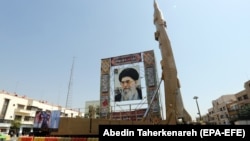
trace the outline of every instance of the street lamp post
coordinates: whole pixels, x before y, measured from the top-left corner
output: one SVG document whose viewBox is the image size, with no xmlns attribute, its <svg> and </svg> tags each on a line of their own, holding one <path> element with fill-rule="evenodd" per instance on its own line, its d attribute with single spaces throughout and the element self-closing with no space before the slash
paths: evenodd
<svg viewBox="0 0 250 141">
<path fill-rule="evenodd" d="M 196 101 L 198 112 L 198 114 L 201 122 L 201 115 L 198 103 L 198 99 L 197 101 L 198 97 L 196 96 L 195 95 L 193 99 L 197 100 Z"/>
</svg>

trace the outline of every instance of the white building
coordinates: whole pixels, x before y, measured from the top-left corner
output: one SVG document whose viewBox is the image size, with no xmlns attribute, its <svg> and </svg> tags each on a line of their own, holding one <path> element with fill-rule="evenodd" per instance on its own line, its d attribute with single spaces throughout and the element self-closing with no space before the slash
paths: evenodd
<svg viewBox="0 0 250 141">
<path fill-rule="evenodd" d="M 8 133 L 10 129 L 11 125 L 11 121 L 16 120 L 22 121 L 21 122 L 21 126 L 19 130 L 19 135 L 20 133 L 24 132 L 28 133 L 33 131 L 34 118 L 35 116 L 36 111 L 40 110 L 45 111 L 50 111 L 57 110 L 61 111 L 60 117 L 73 117 L 71 118 L 77 117 L 82 117 L 85 115 L 84 114 L 78 111 L 70 109 L 67 109 L 63 107 L 56 105 L 49 104 L 47 101 L 40 101 L 29 98 L 24 96 L 20 96 L 15 93 L 10 93 L 6 91 L 2 90 L 0 92 L 0 128 L 1 132 Z"/>
<path fill-rule="evenodd" d="M 246 121 L 238 118 L 240 118 L 240 116 L 244 116 L 245 115 L 240 115 L 240 111 L 241 111 L 249 107 L 250 105 L 250 80 L 249 80 L 244 83 L 244 89 L 234 94 L 232 94 L 224 95 L 212 101 L 212 105 L 213 107 L 208 109 L 208 114 L 202 117 L 204 121 L 210 124 L 224 125 L 225 124 L 235 124 L 249 124 L 249 122 L 247 119 Z"/>
<path fill-rule="evenodd" d="M 229 104 L 237 101 L 236 96 L 233 94 L 227 94 L 229 95 L 224 95 L 215 100 L 212 101 L 213 107 L 213 114 L 210 115 L 210 117 L 213 117 L 213 122 L 217 124 L 217 125 L 221 125 L 230 124 L 229 117 L 229 112 L 227 106 Z"/>
</svg>

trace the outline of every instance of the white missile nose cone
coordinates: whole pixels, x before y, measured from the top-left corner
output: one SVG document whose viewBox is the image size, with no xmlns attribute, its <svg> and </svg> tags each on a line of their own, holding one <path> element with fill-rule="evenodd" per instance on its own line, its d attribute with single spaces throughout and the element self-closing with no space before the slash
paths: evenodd
<svg viewBox="0 0 250 141">
<path fill-rule="evenodd" d="M 158 8 L 157 2 L 154 0 L 154 8 Z"/>
</svg>

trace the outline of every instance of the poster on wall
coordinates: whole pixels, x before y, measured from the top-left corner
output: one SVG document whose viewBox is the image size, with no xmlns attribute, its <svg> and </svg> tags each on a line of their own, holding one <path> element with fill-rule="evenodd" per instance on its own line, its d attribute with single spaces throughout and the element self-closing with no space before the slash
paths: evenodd
<svg viewBox="0 0 250 141">
<path fill-rule="evenodd" d="M 114 89 L 115 87 L 114 94 L 115 92 L 114 101 L 117 102 L 134 100 L 141 100 L 142 98 L 142 92 L 141 88 L 140 75 L 139 66 L 137 65 L 138 66 L 133 66 L 124 68 L 116 69 L 117 73 L 115 73 L 115 84 Z"/>
<path fill-rule="evenodd" d="M 34 122 L 34 126 L 33 126 L 34 128 L 49 129 L 50 125 L 51 113 L 51 111 L 36 111 Z"/>
<path fill-rule="evenodd" d="M 50 121 L 49 128 L 54 129 L 58 129 L 60 120 L 60 112 L 61 114 L 60 110 L 53 110 L 55 111 L 51 111 L 51 116 Z"/>
</svg>

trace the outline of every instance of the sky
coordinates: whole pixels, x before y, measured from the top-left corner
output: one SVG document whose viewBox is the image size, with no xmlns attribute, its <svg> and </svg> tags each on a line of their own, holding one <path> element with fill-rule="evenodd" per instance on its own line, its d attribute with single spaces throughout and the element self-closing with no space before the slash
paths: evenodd
<svg viewBox="0 0 250 141">
<path fill-rule="evenodd" d="M 43 100 L 49 103 L 65 106 L 67 97 L 70 78 L 72 78 L 70 90 L 71 100 L 70 104 L 72 108 L 85 109 L 85 101 L 100 100 L 100 75 L 101 59 L 106 58 L 151 50 L 155 53 L 159 77 L 161 76 L 162 71 L 160 67 L 161 54 L 158 42 L 154 39 L 155 26 L 153 22 L 153 0 L 107 0 L 103 1 L 97 0 L 44 0 L 40 1 L 28 0 L 1 0 L 0 6 L 0 89 L 23 96 L 39 100 Z M 170 39 L 181 86 L 182 97 L 185 108 L 193 118 L 198 117 L 196 104 L 193 97 L 198 95 L 198 104 L 202 115 L 208 113 L 208 109 L 212 107 L 212 101 L 223 95 L 237 93 L 244 89 L 244 83 L 250 79 L 250 67 L 249 63 L 250 43 L 250 0 L 245 0 L 156 0 L 167 24 L 167 33 Z M 164 92 L 163 84 L 160 88 L 162 95 Z"/>
</svg>

